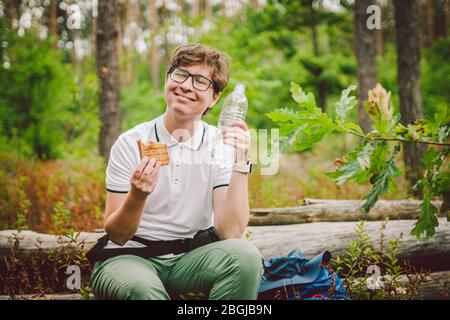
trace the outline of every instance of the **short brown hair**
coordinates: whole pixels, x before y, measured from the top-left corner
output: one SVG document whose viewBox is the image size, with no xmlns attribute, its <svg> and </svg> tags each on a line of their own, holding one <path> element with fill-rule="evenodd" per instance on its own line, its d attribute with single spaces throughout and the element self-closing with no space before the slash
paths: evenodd
<svg viewBox="0 0 450 320">
<path fill-rule="evenodd" d="M 201 64 L 205 64 L 212 68 L 212 74 L 213 88 L 216 93 L 222 92 L 227 85 L 229 80 L 229 73 L 230 57 L 225 53 L 201 44 L 188 44 L 176 46 L 171 58 L 171 62 L 167 73 L 171 72 L 174 68 L 181 66 L 188 66 Z"/>
</svg>

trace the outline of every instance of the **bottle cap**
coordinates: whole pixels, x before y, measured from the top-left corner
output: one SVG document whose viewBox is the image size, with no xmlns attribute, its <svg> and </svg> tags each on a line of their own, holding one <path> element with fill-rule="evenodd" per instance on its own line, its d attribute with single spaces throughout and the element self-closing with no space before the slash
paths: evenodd
<svg viewBox="0 0 450 320">
<path fill-rule="evenodd" d="M 238 92 L 244 92 L 245 90 L 245 85 L 240 83 L 238 83 L 235 87 L 235 89 L 234 90 Z"/>
</svg>

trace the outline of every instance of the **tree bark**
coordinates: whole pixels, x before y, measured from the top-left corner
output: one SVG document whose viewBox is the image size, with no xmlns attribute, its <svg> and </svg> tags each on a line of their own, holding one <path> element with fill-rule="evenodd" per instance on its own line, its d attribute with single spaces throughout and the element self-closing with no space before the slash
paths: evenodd
<svg viewBox="0 0 450 320">
<path fill-rule="evenodd" d="M 78 63 L 78 59 L 76 53 L 76 46 L 78 45 L 79 35 L 79 30 L 74 29 L 69 32 L 71 36 L 72 42 L 71 59 L 72 64 L 75 68 Z"/>
<path fill-rule="evenodd" d="M 201 10 L 201 5 L 200 0 L 195 0 L 193 1 L 192 10 L 192 16 L 195 18 L 199 17 Z"/>
<path fill-rule="evenodd" d="M 434 0 L 430 0 L 426 1 L 426 15 L 427 33 L 428 35 L 427 40 L 428 38 L 427 43 L 428 46 L 434 43 L 435 39 L 434 32 Z"/>
<path fill-rule="evenodd" d="M 421 49 L 424 48 L 427 41 L 428 34 L 427 27 L 427 7 L 426 9 L 427 4 L 422 2 L 421 2 L 418 7 L 419 25 L 419 46 Z"/>
<path fill-rule="evenodd" d="M 400 108 L 402 124 L 407 125 L 417 119 L 422 118 L 423 112 L 423 105 L 421 92 L 420 71 L 420 56 L 418 18 L 418 2 L 407 0 L 394 0 L 394 4 L 396 28 L 397 58 L 398 88 L 399 88 Z M 426 150 L 426 146 L 414 143 L 403 143 L 403 152 L 406 177 L 409 182 L 411 190 L 420 177 L 420 173 L 423 167 L 421 161 Z M 421 192 L 413 192 L 415 196 L 420 196 Z"/>
<path fill-rule="evenodd" d="M 381 13 L 381 21 L 382 21 L 381 25 L 381 29 L 377 30 L 375 30 L 375 35 L 376 41 L 375 39 L 376 45 L 376 52 L 378 56 L 383 56 L 384 54 L 384 46 L 383 37 L 384 27 L 383 29 L 384 24 L 384 22 L 383 24 L 385 18 L 384 15 L 384 11 L 382 8 Z M 384 7 L 383 3 L 378 0 L 375 1 L 375 2 L 378 6 L 383 8 Z"/>
<path fill-rule="evenodd" d="M 350 242 L 356 238 L 355 229 L 358 223 L 359 222 L 319 222 L 278 226 L 259 226 L 247 227 L 251 234 L 250 241 L 255 244 L 265 258 L 286 254 L 293 249 L 301 250 L 307 257 L 311 258 L 325 250 L 330 251 L 335 258 L 338 254 L 341 258 L 347 253 Z M 450 225 L 445 218 L 439 218 L 439 225 L 436 229 L 436 234 L 429 240 L 418 240 L 409 233 L 415 222 L 411 220 L 401 220 L 389 221 L 383 233 L 385 239 L 397 239 L 403 235 L 399 243 L 397 258 L 402 261 L 409 260 L 416 269 L 424 268 L 434 271 L 450 270 Z M 15 251 L 17 256 L 32 254 L 38 250 L 38 243 L 42 252 L 48 252 L 58 247 L 75 248 L 73 243 L 66 237 L 38 233 L 24 229 L 18 236 L 20 247 Z M 366 230 L 375 249 L 379 249 L 381 233 L 381 221 L 368 221 L 366 225 Z M 13 234 L 18 232 L 14 230 L 0 231 L 0 257 L 9 255 L 11 244 L 8 239 L 12 239 L 14 245 L 14 238 Z M 89 250 L 104 233 L 95 233 L 81 232 L 78 238 L 78 242 L 85 241 L 84 250 Z"/>
<path fill-rule="evenodd" d="M 205 14 L 206 18 L 208 21 L 212 21 L 213 19 L 213 9 L 211 3 L 208 1 L 206 1 L 205 4 Z"/>
<path fill-rule="evenodd" d="M 329 55 L 330 53 L 330 45 L 329 30 L 327 25 L 327 28 L 325 32 L 323 34 L 323 40 L 322 49 L 325 55 Z"/>
<path fill-rule="evenodd" d="M 155 91 L 158 91 L 160 87 L 159 70 L 159 49 L 155 40 L 158 33 L 158 14 L 156 5 L 155 1 L 150 1 L 150 15 L 151 37 L 151 41 L 150 45 L 151 49 L 151 74 L 153 87 Z"/>
<path fill-rule="evenodd" d="M 390 1 L 385 1 L 387 2 L 385 10 L 384 18 L 384 22 L 385 30 L 383 41 L 385 41 L 385 43 L 394 43 L 395 41 L 395 18 L 393 2 L 392 0 Z"/>
<path fill-rule="evenodd" d="M 447 37 L 448 34 L 447 30 L 446 7 L 446 2 L 449 0 L 434 0 L 434 17 L 433 15 L 434 23 L 434 32 L 435 40 L 439 40 L 438 39 Z"/>
<path fill-rule="evenodd" d="M 317 85 L 318 95 L 318 102 L 320 109 L 321 107 L 324 112 L 326 112 L 327 108 L 327 103 L 328 89 L 326 81 L 320 80 Z"/>
<path fill-rule="evenodd" d="M 4 2 L 3 0 L 4 6 L 4 12 L 6 19 L 9 23 L 9 27 L 12 28 L 13 22 L 15 20 L 19 20 L 20 16 L 20 10 L 21 0 L 5 0 Z"/>
<path fill-rule="evenodd" d="M 73 28 L 71 29 L 69 29 L 69 33 L 72 44 L 71 55 L 71 62 L 73 67 L 76 68 L 77 65 L 76 46 L 78 42 L 79 34 L 79 29 Z M 66 2 L 68 5 L 72 5 L 73 4 L 73 0 L 67 0 Z"/>
<path fill-rule="evenodd" d="M 98 8 L 97 6 L 97 8 L 92 10 L 92 24 L 91 28 L 92 32 L 91 38 L 92 54 L 95 58 L 97 55 L 97 50 L 96 52 L 97 47 L 96 43 L 97 27 Z"/>
<path fill-rule="evenodd" d="M 170 55 L 170 51 L 171 53 L 170 45 L 167 36 L 169 18 L 169 11 L 166 7 L 166 5 L 164 1 L 160 9 L 160 14 L 161 24 L 163 31 L 164 35 L 164 41 L 163 45 L 164 51 L 164 65 L 169 65 L 171 56 Z"/>
<path fill-rule="evenodd" d="M 310 10 L 310 15 L 311 13 L 310 20 L 310 27 L 312 32 L 312 36 L 313 46 L 314 56 L 318 57 L 320 53 L 319 46 L 318 36 L 317 27 L 317 16 L 316 11 L 314 8 L 314 1 L 311 1 Z M 325 106 L 322 107 L 325 108 Z"/>
<path fill-rule="evenodd" d="M 122 16 L 121 11 L 122 13 L 122 6 L 121 4 L 119 1 L 115 2 L 115 6 L 116 14 L 115 21 L 117 33 L 117 50 L 118 60 L 120 61 L 121 58 L 123 58 L 123 35 L 122 20 Z M 128 16 L 127 16 L 129 8 L 129 1 L 131 0 L 127 0 L 125 3 L 125 25 L 127 22 Z M 119 72 L 120 70 L 120 62 L 119 64 Z"/>
<path fill-rule="evenodd" d="M 376 53 L 375 36 L 376 30 L 369 30 L 367 27 L 367 10 L 368 6 L 375 4 L 375 0 L 360 0 L 355 2 L 355 12 L 354 19 L 356 39 L 357 77 L 358 75 L 358 98 L 359 122 L 361 127 L 365 133 L 369 132 L 373 123 L 364 108 L 364 103 L 368 98 L 368 92 L 376 86 L 377 82 Z"/>
<path fill-rule="evenodd" d="M 285 255 L 293 249 L 298 249 L 310 258 L 325 250 L 330 251 L 334 257 L 339 255 L 342 259 L 348 251 L 349 244 L 356 236 L 355 229 L 358 222 L 317 222 L 313 223 L 276 226 L 261 226 L 247 227 L 251 234 L 251 241 L 257 246 L 264 257 L 268 258 L 279 255 Z M 427 269 L 434 271 L 450 270 L 450 225 L 445 218 L 439 218 L 439 225 L 434 236 L 427 240 L 417 240 L 410 232 L 415 222 L 411 220 L 403 220 L 389 221 L 383 233 L 385 239 L 398 239 L 403 234 L 399 244 L 397 257 L 402 261 L 409 260 L 414 267 Z M 381 233 L 380 231 L 381 221 L 368 221 L 365 228 L 375 249 L 379 249 Z"/>
<path fill-rule="evenodd" d="M 448 34 L 449 30 L 448 30 L 450 26 L 450 0 L 444 0 L 444 12 L 445 20 L 446 30 L 446 34 Z"/>
<path fill-rule="evenodd" d="M 99 146 L 100 154 L 108 160 L 109 158 L 109 152 L 112 146 L 120 134 L 121 126 L 120 120 L 119 97 L 119 75 L 117 53 L 117 39 L 118 33 L 116 28 L 115 19 L 116 15 L 115 10 L 115 5 L 113 0 L 103 0 L 98 2 L 97 48 L 97 73 L 101 83 L 100 94 L 100 116 L 101 126 L 99 140 Z"/>
<path fill-rule="evenodd" d="M 268 225 L 279 225 L 318 222 L 339 222 L 364 220 L 373 221 L 382 220 L 385 216 L 392 220 L 398 220 L 417 219 L 421 213 L 420 200 L 379 200 L 368 214 L 361 208 L 362 200 L 338 200 L 316 199 L 305 199 L 305 204 L 301 206 L 280 208 L 255 208 L 250 210 L 250 218 L 249 225 L 255 226 Z M 442 200 L 432 202 L 437 209 L 441 208 Z M 442 211 L 438 214 L 445 217 L 447 212 Z"/>
<path fill-rule="evenodd" d="M 52 48 L 56 50 L 57 48 L 57 0 L 51 0 L 50 9 L 49 26 Z"/>
<path fill-rule="evenodd" d="M 127 86 L 131 85 L 134 81 L 135 69 L 135 60 L 134 56 L 136 36 L 136 28 L 132 27 L 135 22 L 136 24 L 138 20 L 137 13 L 137 7 L 138 3 L 134 0 L 128 0 L 125 5 L 125 32 L 128 39 L 128 45 L 124 46 L 123 50 L 125 57 L 125 74 L 123 83 Z"/>
</svg>

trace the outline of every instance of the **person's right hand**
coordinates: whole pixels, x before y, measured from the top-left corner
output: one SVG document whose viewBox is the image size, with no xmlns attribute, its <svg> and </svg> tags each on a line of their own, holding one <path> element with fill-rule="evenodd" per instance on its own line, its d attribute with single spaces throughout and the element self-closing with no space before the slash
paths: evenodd
<svg viewBox="0 0 450 320">
<path fill-rule="evenodd" d="M 144 157 L 141 161 L 138 168 L 134 173 L 131 179 L 131 192 L 135 195 L 141 198 L 146 198 L 154 189 L 158 180 L 159 176 L 159 170 L 161 163 L 153 158 Z"/>
</svg>

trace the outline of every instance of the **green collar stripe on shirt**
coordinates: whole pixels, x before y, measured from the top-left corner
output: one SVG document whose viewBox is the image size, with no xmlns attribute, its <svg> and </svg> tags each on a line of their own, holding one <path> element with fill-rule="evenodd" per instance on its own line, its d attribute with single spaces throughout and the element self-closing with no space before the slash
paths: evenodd
<svg viewBox="0 0 450 320">
<path fill-rule="evenodd" d="M 207 127 L 203 126 L 203 131 L 201 140 L 199 145 L 197 149 L 195 150 L 199 150 L 204 140 L 204 137 L 206 132 L 206 128 Z M 155 121 L 154 129 L 157 142 L 160 142 L 160 140 L 157 129 L 156 123 Z"/>
</svg>

